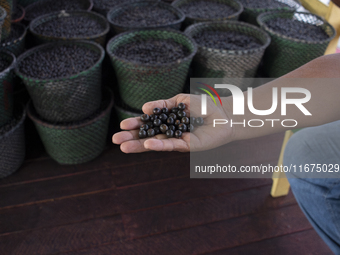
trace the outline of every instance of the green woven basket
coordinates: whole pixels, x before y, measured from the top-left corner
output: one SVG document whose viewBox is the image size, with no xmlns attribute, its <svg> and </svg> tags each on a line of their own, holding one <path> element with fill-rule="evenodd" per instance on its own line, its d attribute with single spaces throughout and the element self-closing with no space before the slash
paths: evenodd
<svg viewBox="0 0 340 255">
<path fill-rule="evenodd" d="M 68 12 L 58 12 L 44 15 L 37 18 L 31 21 L 29 28 L 30 31 L 33 36 L 36 45 L 57 41 L 66 41 L 87 40 L 92 41 L 98 43 L 104 47 L 106 40 L 106 36 L 110 29 L 109 23 L 103 16 L 93 12 L 83 11 L 72 11 Z M 95 35 L 90 36 L 86 37 L 74 37 L 70 38 L 62 37 L 55 37 L 47 36 L 40 34 L 35 31 L 35 28 L 41 24 L 51 20 L 58 19 L 65 17 L 71 16 L 86 17 L 92 20 L 98 21 L 102 25 L 102 30 Z"/>
<path fill-rule="evenodd" d="M 255 26 L 243 22 L 235 21 L 220 21 L 216 22 L 207 22 L 195 24 L 188 27 L 185 31 L 186 34 L 192 37 L 203 31 L 234 31 L 257 38 L 263 45 L 259 48 L 247 50 L 223 50 L 203 47 L 198 45 L 198 51 L 193 61 L 193 71 L 194 77 L 200 78 L 250 78 L 254 77 L 258 68 L 260 62 L 266 49 L 270 43 L 270 37 L 266 32 Z"/>
<path fill-rule="evenodd" d="M 55 0 L 43 0 L 31 4 L 29 5 L 25 8 L 26 12 L 26 14 L 24 18 L 24 21 L 29 23 L 30 22 L 36 18 L 40 16 L 55 12 L 59 12 L 63 10 L 68 11 L 73 11 L 75 10 L 63 9 L 56 9 L 53 5 L 53 4 Z M 93 8 L 93 4 L 92 0 L 72 0 L 69 2 L 73 2 L 81 4 L 81 8 L 77 10 L 85 10 L 89 11 Z M 38 9 L 45 10 L 41 13 L 37 13 L 36 10 Z"/>
<path fill-rule="evenodd" d="M 336 33 L 335 29 L 330 24 L 320 17 L 313 14 L 302 12 L 290 12 L 282 11 L 280 12 L 270 12 L 262 14 L 258 17 L 258 21 L 261 27 L 269 33 L 272 39 L 272 41 L 265 54 L 264 59 L 264 68 L 265 75 L 273 78 L 277 78 L 290 72 L 316 58 L 323 55 L 329 43 L 334 37 Z M 328 39 L 321 41 L 306 41 L 288 37 L 280 34 L 270 29 L 265 23 L 278 17 L 294 19 L 311 24 L 316 24 L 322 27 L 323 29 L 329 37 Z"/>
<path fill-rule="evenodd" d="M 211 19 L 208 18 L 206 19 L 191 17 L 187 15 L 183 24 L 185 28 L 195 23 L 210 21 L 232 20 L 238 20 L 240 15 L 243 11 L 243 7 L 241 3 L 239 1 L 235 0 L 205 0 L 208 1 L 224 4 L 233 7 L 236 11 L 231 15 L 227 17 L 223 18 L 219 18 Z M 200 0 L 177 0 L 172 3 L 172 6 L 177 7 L 179 10 L 184 5 L 191 2 L 196 2 Z"/>
<path fill-rule="evenodd" d="M 178 9 L 166 3 L 160 2 L 155 3 L 155 1 L 142 1 L 144 2 L 139 2 L 127 4 L 120 5 L 115 8 L 110 10 L 107 15 L 107 19 L 110 23 L 112 28 L 117 34 L 131 30 L 144 29 L 142 30 L 149 29 L 163 29 L 170 28 L 179 30 L 183 21 L 184 21 L 185 17 L 184 13 Z M 135 7 L 148 7 L 150 6 L 159 7 L 168 11 L 176 15 L 177 16 L 177 20 L 173 22 L 163 25 L 143 27 L 143 26 L 138 27 L 133 27 L 126 25 L 126 26 L 113 22 L 113 18 L 125 13 L 129 9 Z"/>
<path fill-rule="evenodd" d="M 16 59 L 14 55 L 12 53 L 6 52 L 0 52 L 0 59 L 4 59 L 10 63 L 9 67 L 4 70 L 0 73 L 0 85 L 1 83 L 0 90 L 0 127 L 4 126 L 12 117 L 13 113 L 13 85 L 14 75 L 13 71 L 16 63 Z"/>
<path fill-rule="evenodd" d="M 126 32 L 118 35 L 111 39 L 107 46 L 107 51 L 110 56 L 118 81 L 120 95 L 124 103 L 132 109 L 140 110 L 144 103 L 165 98 L 170 98 L 183 91 L 190 64 L 198 48 L 193 40 L 181 32 L 174 30 L 156 30 L 145 30 Z M 135 41 L 151 39 L 169 39 L 171 38 L 189 49 L 190 55 L 182 59 L 175 62 L 163 64 L 143 64 L 122 59 L 113 54 L 114 50 L 125 44 Z"/>
<path fill-rule="evenodd" d="M 102 96 L 101 91 L 101 70 L 105 52 L 100 45 L 93 42 L 85 41 L 75 41 L 73 42 L 56 42 L 39 46 L 27 51 L 18 58 L 18 64 L 16 68 L 16 73 L 23 81 L 33 101 L 34 106 L 38 113 L 42 118 L 52 122 L 65 122 L 81 120 L 94 113 L 99 107 Z M 44 50 L 58 46 L 59 45 L 76 45 L 96 51 L 100 54 L 100 59 L 90 68 L 75 75 L 64 77 L 57 79 L 46 79 L 42 80 L 31 78 L 21 73 L 19 69 L 20 62 L 31 55 Z"/>
<path fill-rule="evenodd" d="M 4 8 L 6 12 L 6 16 L 3 23 L 2 27 L 1 40 L 5 40 L 9 35 L 11 31 L 11 17 L 13 9 L 13 0 L 0 0 L 0 6 Z"/>
<path fill-rule="evenodd" d="M 0 41 L 1 43 L 2 27 L 3 25 L 6 17 L 7 15 L 7 14 L 6 10 L 2 7 L 0 5 Z"/>
<path fill-rule="evenodd" d="M 271 0 L 278 2 L 283 3 L 287 6 L 286 7 L 274 8 L 270 7 L 270 6 L 266 8 L 252 8 L 247 5 L 247 0 L 239 0 L 244 7 L 244 10 L 240 17 L 240 20 L 254 25 L 258 26 L 257 19 L 258 16 L 263 13 L 270 11 L 280 11 L 284 10 L 289 11 L 293 11 L 297 10 L 297 9 L 302 6 L 297 2 L 299 1 L 289 0 Z"/>
<path fill-rule="evenodd" d="M 137 117 L 141 116 L 144 113 L 140 112 L 137 112 L 125 109 L 125 108 L 121 106 L 115 105 L 114 107 L 116 111 L 118 118 L 119 122 L 120 122 L 128 118 Z"/>
<path fill-rule="evenodd" d="M 25 110 L 20 116 L 20 118 L 15 126 L 10 129 L 9 131 L 2 135 L 0 135 L 0 178 L 3 178 L 13 173 L 19 169 L 23 162 L 25 158 L 25 144 L 24 125 L 24 121 L 26 117 Z"/>
<path fill-rule="evenodd" d="M 111 109 L 113 105 L 113 97 L 111 92 L 107 93 L 104 93 L 104 100 L 102 104 L 101 111 L 93 116 L 85 120 L 75 124 L 70 123 L 57 125 L 43 121 L 36 112 L 31 102 L 28 104 L 27 109 L 28 116 L 32 119 L 37 129 L 46 150 L 49 155 L 60 164 L 81 164 L 92 160 L 101 154 L 105 147 L 110 117 Z"/>
<path fill-rule="evenodd" d="M 12 33 L 17 30 L 20 31 L 20 36 L 16 38 L 13 40 L 7 40 L 11 38 L 9 38 L 8 39 L 1 42 L 1 50 L 3 50 L 11 52 L 17 57 L 22 54 L 25 50 L 25 40 L 27 32 L 27 28 L 23 25 L 19 23 L 14 23 L 16 24 L 12 24 Z"/>
</svg>

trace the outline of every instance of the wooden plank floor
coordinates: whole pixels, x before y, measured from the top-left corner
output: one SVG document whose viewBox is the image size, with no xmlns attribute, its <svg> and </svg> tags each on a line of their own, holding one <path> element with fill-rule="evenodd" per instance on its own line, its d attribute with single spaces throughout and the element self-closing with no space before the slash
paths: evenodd
<svg viewBox="0 0 340 255">
<path fill-rule="evenodd" d="M 201 254 L 221 255 L 226 254 L 332 254 L 313 229 L 299 208 L 292 194 L 282 198 L 273 199 L 269 196 L 272 181 L 268 179 L 189 179 L 189 153 L 161 153 L 153 152 L 129 155 L 121 153 L 118 146 L 110 145 L 100 157 L 90 163 L 74 166 L 60 166 L 42 152 L 30 151 L 28 158 L 20 170 L 13 175 L 0 181 L 0 255 L 15 254 L 73 254 L 158 255 L 172 254 L 176 255 Z M 284 134 L 277 134 L 257 139 L 237 142 L 226 145 L 231 164 L 239 165 L 245 162 L 252 164 L 276 164 Z M 40 147 L 37 141 L 36 148 Z"/>
</svg>

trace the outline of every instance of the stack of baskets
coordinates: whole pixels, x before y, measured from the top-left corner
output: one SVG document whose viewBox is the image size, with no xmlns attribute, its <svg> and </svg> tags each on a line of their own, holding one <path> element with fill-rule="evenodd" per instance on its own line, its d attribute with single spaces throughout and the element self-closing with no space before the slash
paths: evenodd
<svg viewBox="0 0 340 255">
<path fill-rule="evenodd" d="M 86 162 L 91 160 L 98 156 L 103 150 L 105 146 L 111 108 L 113 104 L 112 92 L 108 92 L 102 93 L 101 82 L 101 71 L 103 58 L 105 53 L 103 48 L 97 43 L 86 41 L 77 41 L 73 42 L 56 42 L 42 45 L 34 48 L 28 51 L 19 57 L 16 69 L 17 74 L 24 82 L 32 99 L 27 108 L 28 115 L 33 121 L 47 151 L 51 157 L 61 164 L 77 164 Z M 90 68 L 70 76 L 51 79 L 37 79 L 29 76 L 22 73 L 20 67 L 21 62 L 37 53 L 55 48 L 60 46 L 75 46 L 90 50 L 97 53 L 100 57 L 98 61 Z"/>
</svg>

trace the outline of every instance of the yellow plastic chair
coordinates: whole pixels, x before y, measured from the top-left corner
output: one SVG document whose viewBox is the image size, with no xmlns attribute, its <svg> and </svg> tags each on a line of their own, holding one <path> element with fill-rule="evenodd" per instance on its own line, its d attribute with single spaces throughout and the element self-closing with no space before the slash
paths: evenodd
<svg viewBox="0 0 340 255">
<path fill-rule="evenodd" d="M 324 4 L 318 0 L 300 0 L 303 6 L 312 13 L 316 14 L 323 17 L 336 29 L 337 33 L 336 37 L 330 42 L 328 47 L 324 55 L 335 53 L 337 48 L 340 32 L 340 8 L 335 4 L 331 1 L 328 6 Z M 273 173 L 272 180 L 273 178 L 273 183 L 271 191 L 271 197 L 278 197 L 288 195 L 290 186 L 284 172 L 279 172 L 277 173 Z M 290 130 L 286 131 L 278 163 L 280 167 L 283 163 L 283 157 L 285 148 L 288 141 L 293 134 L 296 130 Z M 338 2 L 340 5 L 339 0 L 334 2 Z"/>
</svg>

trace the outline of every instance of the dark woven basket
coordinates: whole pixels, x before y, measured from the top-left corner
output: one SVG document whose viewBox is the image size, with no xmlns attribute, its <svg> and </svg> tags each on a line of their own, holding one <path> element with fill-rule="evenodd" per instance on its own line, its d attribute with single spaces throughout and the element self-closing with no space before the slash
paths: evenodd
<svg viewBox="0 0 340 255">
<path fill-rule="evenodd" d="M 248 1 L 246 0 L 238 0 L 243 4 L 244 10 L 240 16 L 240 20 L 258 26 L 257 19 L 258 16 L 263 13 L 270 11 L 280 11 L 284 10 L 289 11 L 294 11 L 298 9 L 301 6 L 298 1 L 290 0 L 271 0 L 286 4 L 286 7 L 278 8 L 273 8 L 269 7 L 265 8 L 254 8 L 248 7 L 246 3 Z"/>
<path fill-rule="evenodd" d="M 114 107 L 116 111 L 118 118 L 119 122 L 123 121 L 125 119 L 134 117 L 138 117 L 142 115 L 144 113 L 140 112 L 137 112 L 125 109 L 125 108 L 121 106 L 115 105 Z"/>
<path fill-rule="evenodd" d="M 316 58 L 323 55 L 329 43 L 334 37 L 336 33 L 335 29 L 330 24 L 320 17 L 313 14 L 301 12 L 288 12 L 282 11 L 280 12 L 270 12 L 262 14 L 258 17 L 258 21 L 261 27 L 269 33 L 272 39 L 272 41 L 265 54 L 264 59 L 264 69 L 265 75 L 274 78 L 279 77 L 288 73 Z M 329 37 L 327 40 L 319 41 L 306 41 L 288 37 L 280 34 L 270 29 L 265 23 L 278 17 L 294 19 L 311 24 L 316 24 L 322 27 L 323 29 Z"/>
<path fill-rule="evenodd" d="M 131 30 L 144 29 L 142 30 L 149 29 L 163 29 L 170 28 L 179 30 L 181 27 L 181 25 L 185 18 L 185 16 L 183 12 L 167 3 L 150 1 L 142 1 L 144 2 L 139 2 L 127 4 L 120 5 L 115 8 L 110 10 L 107 15 L 107 19 L 110 23 L 112 28 L 117 34 Z M 155 6 L 155 5 L 172 13 L 176 15 L 177 16 L 177 20 L 173 22 L 167 24 L 155 26 L 150 26 L 146 27 L 140 26 L 133 27 L 126 25 L 126 26 L 119 24 L 115 23 L 112 19 L 120 15 L 125 12 L 129 9 L 135 7 L 144 7 Z"/>
<path fill-rule="evenodd" d="M 221 21 L 217 22 L 207 22 L 195 24 L 188 27 L 185 31 L 186 34 L 192 37 L 196 34 L 205 31 L 234 31 L 257 38 L 263 45 L 259 48 L 247 50 L 225 50 L 202 47 L 198 45 L 198 51 L 193 62 L 193 69 L 194 77 L 215 78 L 249 78 L 254 77 L 258 68 L 260 62 L 266 49 L 270 43 L 270 38 L 268 34 L 259 28 L 255 26 L 242 22 L 236 21 Z"/>
<path fill-rule="evenodd" d="M 21 5 L 21 6 L 25 7 L 33 3 L 40 1 L 43 1 L 41 0 L 17 0 L 17 4 Z"/>
<path fill-rule="evenodd" d="M 0 127 L 4 126 L 12 117 L 13 113 L 13 87 L 14 73 L 13 71 L 16 64 L 16 60 L 15 56 L 11 53 L 7 52 L 0 52 L 0 58 L 5 59 L 10 63 L 10 66 L 1 72 L 0 73 L 0 85 L 1 83 L 0 90 Z"/>
<path fill-rule="evenodd" d="M 139 110 L 142 108 L 143 104 L 147 102 L 164 98 L 170 98 L 183 91 L 190 64 L 197 50 L 197 47 L 193 39 L 178 31 L 174 30 L 142 30 L 136 31 L 126 32 L 116 36 L 110 40 L 107 46 L 107 51 L 110 56 L 118 81 L 120 95 L 124 103 L 131 108 Z M 153 39 L 167 39 L 171 38 L 178 43 L 183 45 L 189 49 L 191 54 L 184 58 L 175 62 L 163 64 L 143 64 L 127 60 L 120 58 L 113 54 L 114 50 L 123 45 L 138 40 Z"/>
<path fill-rule="evenodd" d="M 22 54 L 25 50 L 25 40 L 27 33 L 27 28 L 23 25 L 19 23 L 12 24 L 12 33 L 14 29 L 15 30 L 20 30 L 20 36 L 19 36 L 13 40 L 5 40 L 1 42 L 1 50 L 3 50 L 11 52 L 17 57 Z"/>
<path fill-rule="evenodd" d="M 2 38 L 1 39 L 2 31 L 2 27 L 4 23 L 5 19 L 7 15 L 7 14 L 6 10 L 2 7 L 0 5 L 0 42 Z"/>
<path fill-rule="evenodd" d="M 33 101 L 34 106 L 38 113 L 42 118 L 52 122 L 62 122 L 77 121 L 85 118 L 91 115 L 99 108 L 102 96 L 101 93 L 101 71 L 102 63 L 105 54 L 104 50 L 100 45 L 93 42 L 85 41 L 76 41 L 74 42 L 59 42 L 42 45 L 34 48 L 21 55 L 18 59 L 18 64 L 16 68 L 16 73 L 23 81 Z M 47 79 L 41 80 L 28 77 L 19 71 L 20 61 L 35 53 L 59 45 L 80 45 L 78 46 L 89 48 L 100 53 L 101 55 L 100 59 L 91 68 L 74 75 L 57 79 Z"/>
<path fill-rule="evenodd" d="M 17 123 L 11 130 L 0 136 L 0 178 L 3 178 L 13 173 L 19 169 L 23 162 L 25 158 L 25 145 L 24 126 L 24 122 L 26 115 L 24 110 L 20 119 Z"/>
<path fill-rule="evenodd" d="M 17 23 L 21 22 L 24 18 L 25 17 L 25 13 L 26 13 L 24 8 L 22 6 L 18 5 L 17 4 L 16 8 L 13 8 L 13 11 L 14 9 L 13 13 L 11 14 L 14 15 L 14 12 L 15 10 L 15 12 L 19 12 L 19 17 L 15 19 L 13 17 L 12 19 L 12 23 Z"/>
<path fill-rule="evenodd" d="M 29 29 L 35 41 L 36 45 L 57 41 L 68 41 L 85 40 L 92 41 L 98 43 L 104 47 L 106 40 L 106 36 L 110 29 L 109 23 L 103 16 L 93 12 L 83 11 L 71 11 L 66 13 L 62 12 L 53 13 L 44 15 L 37 18 L 33 20 L 30 24 Z M 69 16 L 67 15 L 87 17 L 90 19 L 97 20 L 102 25 L 103 29 L 96 34 L 91 36 L 85 37 L 75 37 L 71 38 L 61 37 L 55 37 L 47 36 L 40 34 L 35 31 L 35 28 L 41 24 L 54 19 L 58 19 L 62 17 Z"/>
<path fill-rule="evenodd" d="M 64 124 L 56 125 L 43 121 L 35 111 L 32 103 L 28 103 L 27 110 L 28 116 L 32 119 L 37 129 L 46 150 L 49 155 L 60 164 L 78 164 L 87 162 L 99 156 L 105 148 L 110 118 L 111 109 L 113 105 L 113 97 L 111 92 L 109 93 L 104 93 L 105 97 L 110 97 L 110 100 L 105 100 L 107 103 L 104 109 L 100 113 L 96 114 L 93 118 L 89 118 L 79 123 L 75 124 L 70 123 L 66 125 Z"/>
<path fill-rule="evenodd" d="M 62 10 L 69 11 L 74 11 L 76 10 L 60 9 L 60 10 L 53 8 L 53 4 L 56 0 L 43 0 L 31 4 L 29 5 L 25 8 L 26 12 L 25 18 L 23 19 L 27 22 L 31 22 L 34 19 L 40 16 L 55 12 L 62 11 Z M 82 6 L 83 7 L 78 10 L 84 10 L 89 11 L 93 8 L 93 4 L 92 0 L 71 0 L 71 2 L 75 2 L 81 4 Z M 36 10 L 37 8 L 45 10 L 43 13 L 36 14 Z"/>
<path fill-rule="evenodd" d="M 13 9 L 13 0 L 0 0 L 0 6 L 4 8 L 6 12 L 6 16 L 4 20 L 4 22 L 2 26 L 1 40 L 5 40 L 9 35 L 11 31 L 11 17 Z"/>
<path fill-rule="evenodd" d="M 221 18 L 210 19 L 208 18 L 206 19 L 191 17 L 187 15 L 186 16 L 184 23 L 184 27 L 190 26 L 191 25 L 195 23 L 210 21 L 232 20 L 238 20 L 240 15 L 243 11 L 243 7 L 241 3 L 239 1 L 235 0 L 205 0 L 208 1 L 215 2 L 227 5 L 232 7 L 235 8 L 235 13 L 227 17 Z M 191 2 L 196 2 L 199 0 L 177 0 L 172 3 L 172 6 L 177 7 L 179 10 L 184 5 Z"/>
</svg>

